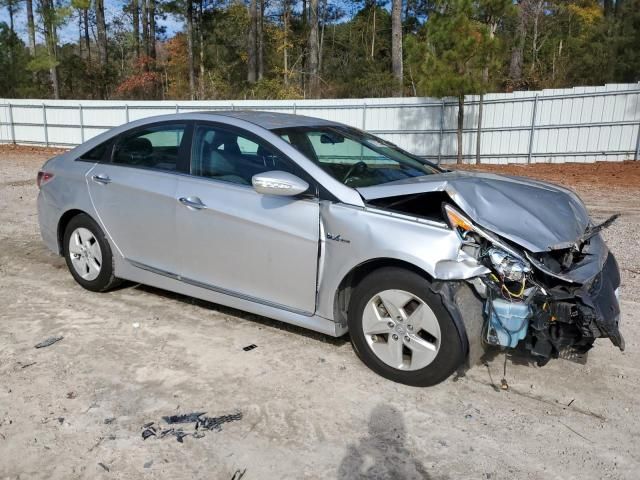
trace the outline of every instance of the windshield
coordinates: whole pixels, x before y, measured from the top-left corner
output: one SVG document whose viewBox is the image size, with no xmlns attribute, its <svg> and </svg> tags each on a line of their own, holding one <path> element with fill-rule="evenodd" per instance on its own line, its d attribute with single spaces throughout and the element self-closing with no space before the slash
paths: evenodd
<svg viewBox="0 0 640 480">
<path fill-rule="evenodd" d="M 350 187 L 365 187 L 441 172 L 436 166 L 404 151 L 391 143 L 356 129 L 338 126 L 329 127 L 296 127 L 280 129 L 273 131 L 339 181 Z"/>
</svg>

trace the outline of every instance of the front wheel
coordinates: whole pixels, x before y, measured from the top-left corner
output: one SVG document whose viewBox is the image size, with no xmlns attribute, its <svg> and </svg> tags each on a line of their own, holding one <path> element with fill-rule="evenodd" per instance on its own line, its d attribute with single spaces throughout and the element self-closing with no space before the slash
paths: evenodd
<svg viewBox="0 0 640 480">
<path fill-rule="evenodd" d="M 464 350 L 461 338 L 451 316 L 445 308 L 439 295 L 433 292 L 428 281 L 417 273 L 396 267 L 386 267 L 375 271 L 363 279 L 355 288 L 349 305 L 348 318 L 350 335 L 354 349 L 362 361 L 375 372 L 390 380 L 412 386 L 432 386 L 448 378 L 464 361 Z"/>
</svg>

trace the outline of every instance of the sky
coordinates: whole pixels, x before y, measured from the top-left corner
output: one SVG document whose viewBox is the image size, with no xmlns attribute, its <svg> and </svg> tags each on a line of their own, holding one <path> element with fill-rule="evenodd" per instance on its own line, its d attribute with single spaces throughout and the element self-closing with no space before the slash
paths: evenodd
<svg viewBox="0 0 640 480">
<path fill-rule="evenodd" d="M 59 32 L 60 43 L 74 42 L 78 40 L 78 29 L 77 16 L 73 15 L 69 20 L 67 24 L 62 27 Z M 23 3 L 20 3 L 21 9 L 14 17 L 14 21 L 16 33 L 27 43 L 27 29 L 26 10 Z M 169 14 L 166 19 L 158 18 L 158 27 L 166 26 L 167 35 L 169 36 L 178 31 L 182 30 L 183 26 L 182 20 Z M 107 23 L 122 13 L 122 8 L 125 2 L 114 0 L 105 0 L 105 13 Z M 9 16 L 6 8 L 0 9 L 0 22 L 5 22 L 9 25 Z M 37 37 L 42 41 L 42 36 L 36 32 Z"/>
</svg>

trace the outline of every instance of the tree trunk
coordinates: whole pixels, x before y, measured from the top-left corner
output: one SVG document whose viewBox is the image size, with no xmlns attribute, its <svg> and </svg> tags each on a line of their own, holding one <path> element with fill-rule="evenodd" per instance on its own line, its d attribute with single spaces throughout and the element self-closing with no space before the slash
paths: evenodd
<svg viewBox="0 0 640 480">
<path fill-rule="evenodd" d="M 131 6 L 131 10 L 133 23 L 133 31 L 134 41 L 135 55 L 137 59 L 140 55 L 140 16 L 139 5 L 138 0 L 132 0 Z"/>
<path fill-rule="evenodd" d="M 511 85 L 511 89 L 517 89 L 521 87 L 522 83 L 522 76 L 524 56 L 524 50 L 525 46 L 527 29 L 526 20 L 526 15 L 524 2 L 521 2 L 518 6 L 518 22 L 514 44 L 511 52 L 511 56 L 509 72 L 509 80 Z"/>
<path fill-rule="evenodd" d="M 283 81 L 285 86 L 288 86 L 289 82 L 288 61 L 288 41 L 289 19 L 289 7 L 288 0 L 283 0 L 283 25 L 284 29 L 283 36 L 283 65 L 284 69 L 283 76 Z"/>
<path fill-rule="evenodd" d="M 371 58 L 373 61 L 374 57 L 375 42 L 376 34 L 376 18 L 377 6 L 377 2 L 373 2 L 373 22 L 372 33 L 371 54 Z"/>
<path fill-rule="evenodd" d="M 10 31 L 12 35 L 12 37 L 15 33 L 14 24 L 14 14 L 15 6 L 13 2 L 13 0 L 7 2 L 7 7 L 9 16 L 10 24 Z"/>
<path fill-rule="evenodd" d="M 59 100 L 60 96 L 57 65 L 57 35 L 55 21 L 55 10 L 53 4 L 53 0 L 40 0 L 40 12 L 42 20 L 45 42 L 49 64 L 49 72 L 54 98 Z"/>
<path fill-rule="evenodd" d="M 99 62 L 102 67 L 106 66 L 107 62 L 107 39 L 104 4 L 104 0 L 95 0 L 95 10 L 97 34 L 98 52 Z"/>
<path fill-rule="evenodd" d="M 399 97 L 403 96 L 403 61 L 402 38 L 402 0 L 392 0 L 392 71 L 395 82 L 393 93 L 394 96 Z"/>
<path fill-rule="evenodd" d="M 203 19 L 204 1 L 200 0 L 199 7 L 198 24 L 199 46 L 199 99 L 204 99 L 205 93 L 205 78 L 204 51 L 205 47 L 203 29 Z"/>
<path fill-rule="evenodd" d="M 28 36 L 29 51 L 31 56 L 35 56 L 35 48 L 36 44 L 35 35 L 35 27 L 33 11 L 33 0 L 26 0 L 27 14 Z"/>
<path fill-rule="evenodd" d="M 86 54 L 89 60 L 91 56 L 90 38 L 89 27 L 89 15 L 88 8 L 83 8 L 83 19 L 84 35 L 84 39 Z"/>
<path fill-rule="evenodd" d="M 609 17 L 613 15 L 614 11 L 614 0 L 604 0 L 604 13 L 605 17 Z"/>
<path fill-rule="evenodd" d="M 189 81 L 189 92 L 191 101 L 195 99 L 195 89 L 194 66 L 193 32 L 193 0 L 187 0 L 187 10 L 186 14 L 187 32 L 188 59 Z"/>
<path fill-rule="evenodd" d="M 323 54 L 324 48 L 325 28 L 327 21 L 327 12 L 328 14 L 327 5 L 327 0 L 322 0 L 322 26 L 320 30 L 319 50 L 318 57 L 318 69 L 319 75 L 322 75 L 323 69 Z"/>
<path fill-rule="evenodd" d="M 104 0 L 95 0 L 94 9 L 95 9 L 96 27 L 97 32 L 96 39 L 98 54 L 98 60 L 100 67 L 99 95 L 101 99 L 105 99 L 107 90 L 106 70 L 107 68 L 107 39 L 105 15 Z"/>
<path fill-rule="evenodd" d="M 256 68 L 257 62 L 257 51 L 256 53 L 257 45 L 257 0 L 251 0 L 249 7 L 249 22 L 250 20 L 248 39 L 248 64 L 247 81 L 250 83 L 255 83 L 257 76 Z"/>
<path fill-rule="evenodd" d="M 464 115 L 464 95 L 460 95 L 458 98 L 459 108 L 458 106 L 457 139 L 457 164 L 463 164 L 463 137 Z"/>
<path fill-rule="evenodd" d="M 148 0 L 148 4 L 149 30 L 149 56 L 155 60 L 156 58 L 156 29 L 155 8 L 156 4 L 155 0 Z"/>
<path fill-rule="evenodd" d="M 318 0 L 310 0 L 309 5 L 310 25 L 310 29 L 308 41 L 308 52 L 309 92 L 310 98 L 319 98 L 320 94 L 319 90 L 318 53 L 319 46 L 318 39 Z"/>
<path fill-rule="evenodd" d="M 260 80 L 263 78 L 264 72 L 264 43 L 263 28 L 264 10 L 264 6 L 265 0 L 259 0 L 258 3 L 257 31 L 257 79 Z"/>
<path fill-rule="evenodd" d="M 142 49 L 144 57 L 149 55 L 149 39 L 148 18 L 147 5 L 146 0 L 140 0 L 141 13 L 141 17 L 142 37 Z"/>
</svg>

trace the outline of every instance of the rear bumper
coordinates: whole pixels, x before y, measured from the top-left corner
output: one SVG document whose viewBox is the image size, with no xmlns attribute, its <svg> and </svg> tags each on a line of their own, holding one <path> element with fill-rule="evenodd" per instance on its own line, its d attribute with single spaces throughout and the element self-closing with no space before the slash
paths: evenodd
<svg viewBox="0 0 640 480">
<path fill-rule="evenodd" d="M 56 207 L 50 202 L 48 201 L 46 191 L 40 190 L 37 200 L 38 220 L 41 236 L 46 246 L 52 251 L 58 254 L 62 253 L 60 248 L 57 229 L 60 213 Z"/>
</svg>

